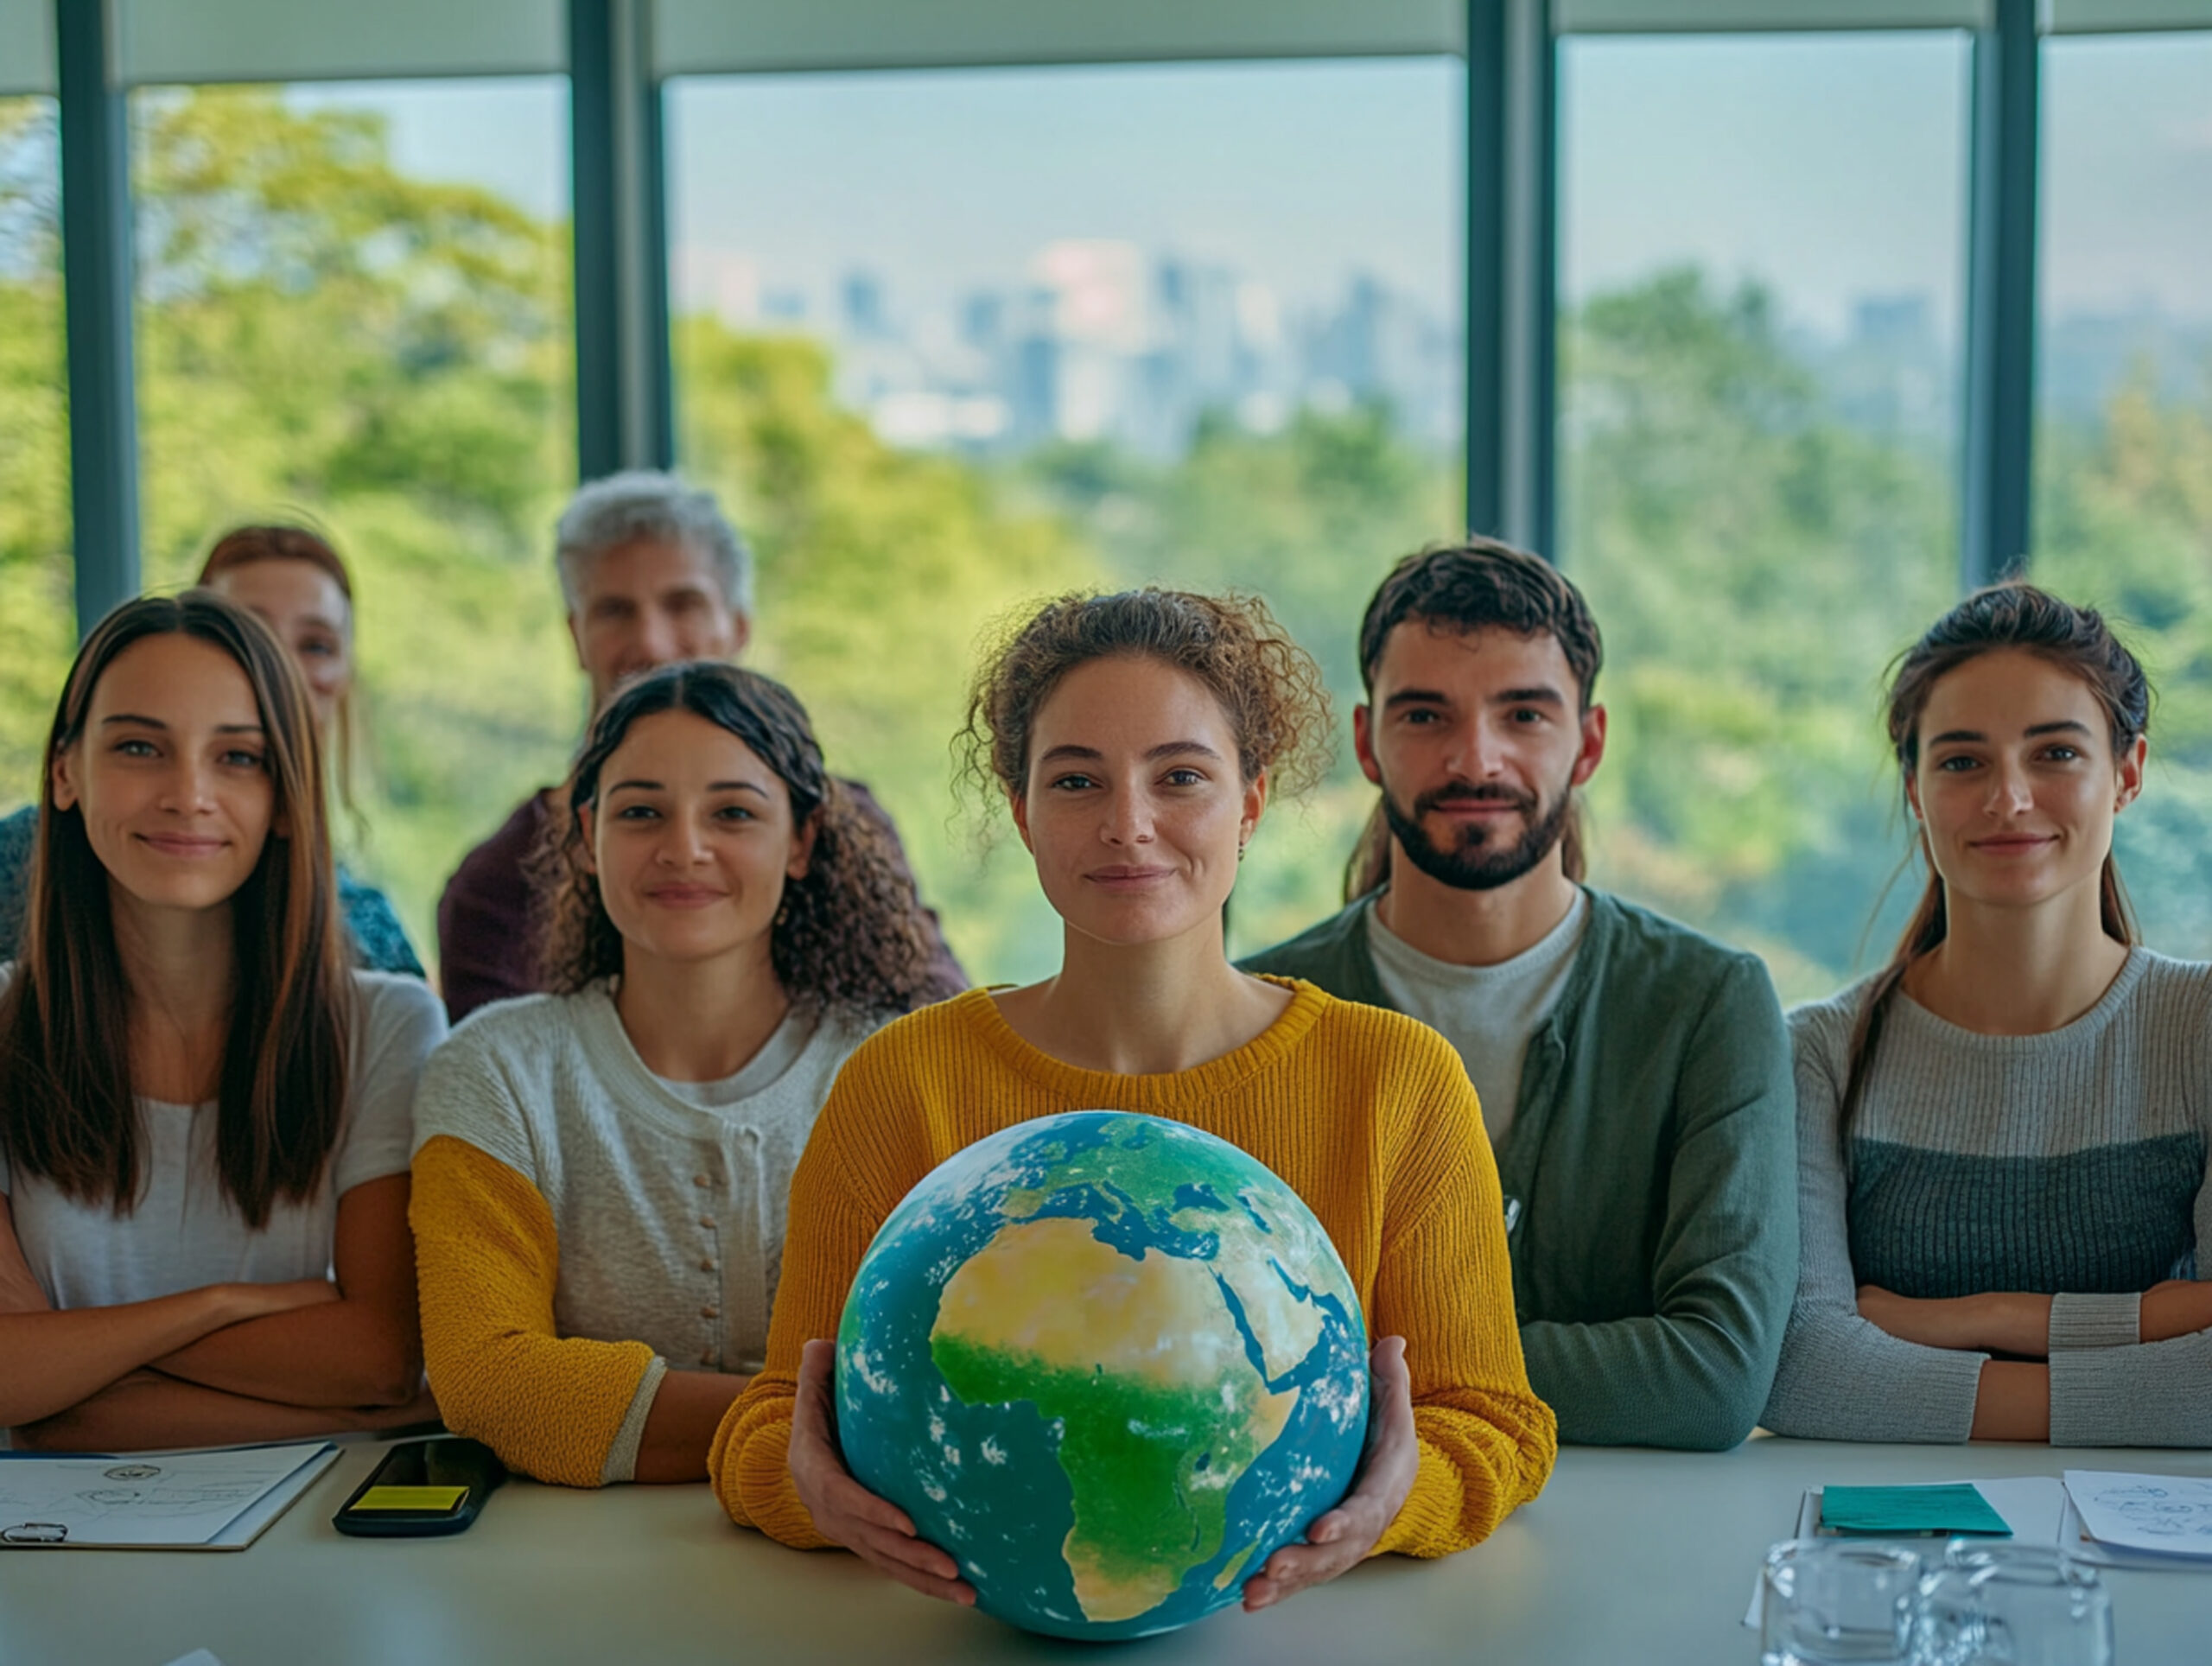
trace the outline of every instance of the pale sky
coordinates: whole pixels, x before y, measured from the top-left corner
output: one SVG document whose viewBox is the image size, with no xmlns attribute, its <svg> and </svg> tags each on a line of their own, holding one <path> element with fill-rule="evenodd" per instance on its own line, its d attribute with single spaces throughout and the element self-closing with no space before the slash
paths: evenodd
<svg viewBox="0 0 2212 1666">
<path fill-rule="evenodd" d="M 2212 30 L 2183 36 L 2119 36 L 2067 41 L 2046 61 L 2044 92 L 2047 144 L 2042 247 L 2045 284 L 2063 308 L 2120 311 L 2145 302 L 2201 321 L 2212 321 Z"/>
<path fill-rule="evenodd" d="M 1840 334 L 1856 297 L 1924 292 L 1944 322 L 1956 318 L 1963 253 L 1963 152 L 1968 52 L 1962 34 L 1931 32 L 1901 35 L 1569 39 L 1561 61 L 1560 285 L 1574 299 L 1627 283 L 1657 266 L 1696 261 L 1725 282 L 1754 277 L 1776 289 L 1791 321 Z"/>
<path fill-rule="evenodd" d="M 766 284 L 824 288 L 855 265 L 883 276 L 895 308 L 1017 281 L 1035 249 L 1055 238 L 1114 238 L 1237 266 L 1289 301 L 1332 299 L 1354 269 L 1370 270 L 1445 308 L 1457 304 L 1461 78 L 1451 60 L 741 77 L 676 83 L 671 99 L 671 218 L 679 245 L 753 262 Z M 1948 327 L 1961 277 L 1967 56 L 1962 35 L 1936 33 L 1885 36 L 1584 37 L 1564 43 L 1561 93 L 1561 283 L 1571 298 L 1686 259 L 1770 284 L 1793 323 L 1833 332 L 1858 296 L 1926 291 Z M 2057 40 L 2045 50 L 2044 296 L 2054 313 L 2153 306 L 2212 319 L 2212 34 Z M 378 108 L 391 116 L 397 162 L 410 172 L 481 181 L 544 213 L 565 209 L 568 161 L 564 84 L 541 79 L 314 88 L 302 98 Z"/>
<path fill-rule="evenodd" d="M 672 213 L 679 240 L 743 253 L 779 280 L 822 285 L 858 262 L 883 272 L 893 294 L 944 300 L 979 283 L 1018 281 L 1036 249 L 1058 238 L 1109 238 L 1238 267 L 1291 302 L 1334 300 L 1352 270 L 1369 269 L 1438 308 L 1457 308 L 1462 72 L 1447 60 L 1319 64 L 1149 67 L 730 79 L 679 86 L 671 105 Z"/>
</svg>

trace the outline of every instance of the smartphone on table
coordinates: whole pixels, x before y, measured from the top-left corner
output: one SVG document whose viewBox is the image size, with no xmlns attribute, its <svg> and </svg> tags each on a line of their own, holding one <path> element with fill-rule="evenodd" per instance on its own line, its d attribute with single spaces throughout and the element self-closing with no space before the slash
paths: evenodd
<svg viewBox="0 0 2212 1666">
<path fill-rule="evenodd" d="M 448 1435 L 396 1443 L 332 1519 L 339 1532 L 362 1536 L 435 1536 L 460 1533 L 474 1523 L 489 1494 L 506 1479 L 506 1469 L 491 1449 L 473 1439 Z"/>
</svg>

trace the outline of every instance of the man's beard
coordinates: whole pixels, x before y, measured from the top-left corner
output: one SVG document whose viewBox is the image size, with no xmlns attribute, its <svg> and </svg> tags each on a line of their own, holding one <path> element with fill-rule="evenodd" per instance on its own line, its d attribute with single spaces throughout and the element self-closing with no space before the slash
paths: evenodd
<svg viewBox="0 0 2212 1666">
<path fill-rule="evenodd" d="M 1497 888 L 1516 881 L 1541 863 L 1560 838 L 1572 806 L 1570 790 L 1565 790 L 1547 807 L 1536 795 L 1501 786 L 1478 786 L 1455 782 L 1416 798 L 1410 816 L 1402 811 L 1386 785 L 1382 791 L 1382 806 L 1390 830 L 1411 862 L 1428 877 L 1453 888 L 1481 891 Z M 1422 817 L 1433 809 L 1453 802 L 1498 802 L 1516 805 L 1523 816 L 1524 831 L 1510 846 L 1491 843 L 1491 830 L 1478 824 L 1461 827 L 1455 844 L 1447 849 L 1432 839 L 1422 826 Z"/>
</svg>

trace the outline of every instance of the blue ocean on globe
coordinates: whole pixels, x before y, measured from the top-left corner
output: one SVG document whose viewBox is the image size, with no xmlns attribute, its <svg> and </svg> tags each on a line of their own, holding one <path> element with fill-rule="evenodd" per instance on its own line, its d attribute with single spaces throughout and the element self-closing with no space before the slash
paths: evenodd
<svg viewBox="0 0 2212 1666">
<path fill-rule="evenodd" d="M 1283 1180 L 1232 1144 L 1179 1122 L 1122 1111 L 1077 1111 L 1015 1125 L 961 1152 L 918 1183 L 877 1233 L 854 1281 L 838 1333 L 836 1390 L 840 1443 L 855 1478 L 908 1511 L 922 1536 L 955 1556 L 985 1612 L 1025 1630 L 1107 1641 L 1172 1630 L 1240 1600 L 1242 1581 L 1344 1495 L 1361 1457 L 1368 1415 L 1368 1341 L 1356 1293 L 1325 1230 Z"/>
</svg>

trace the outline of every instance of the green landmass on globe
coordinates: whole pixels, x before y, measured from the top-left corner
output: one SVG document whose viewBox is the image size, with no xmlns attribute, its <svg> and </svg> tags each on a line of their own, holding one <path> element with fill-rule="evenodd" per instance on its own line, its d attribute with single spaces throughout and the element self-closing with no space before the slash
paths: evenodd
<svg viewBox="0 0 2212 1666">
<path fill-rule="evenodd" d="M 865 1481 L 874 1455 L 896 1502 L 918 1492 L 917 1527 L 960 1558 L 986 1609 L 1020 1624 L 1076 1636 L 1135 1635 L 1182 1623 L 1236 1599 L 1239 1579 L 1342 1496 L 1363 1435 L 1366 1360 L 1357 1296 L 1320 1226 L 1281 1181 L 1237 1148 L 1185 1126 L 1123 1112 L 1055 1116 L 1002 1132 L 938 1169 L 886 1222 L 855 1283 L 840 1337 L 840 1402 L 849 1460 Z M 1044 1567 L 1038 1541 L 1058 1552 Z M 903 1434 L 918 1449 L 892 1452 Z"/>
</svg>

